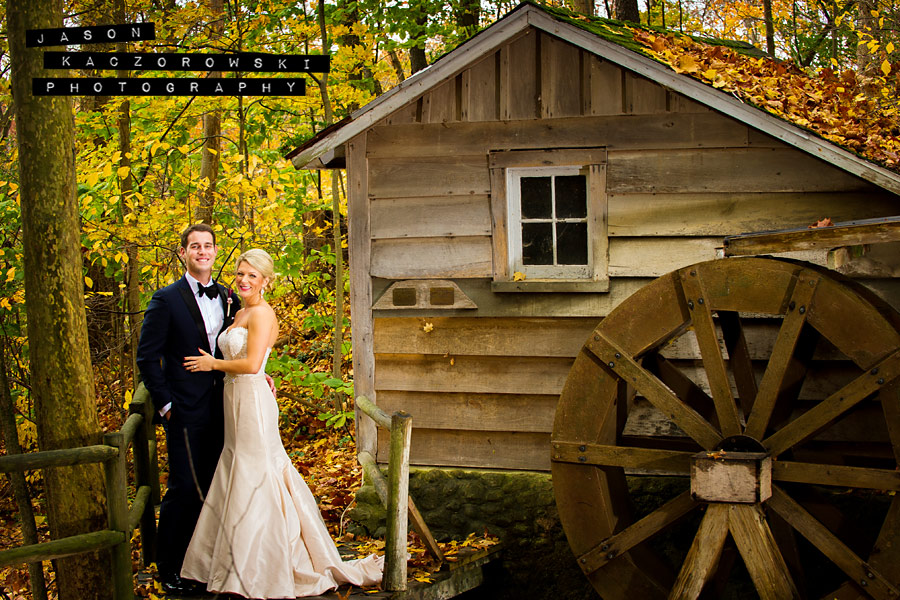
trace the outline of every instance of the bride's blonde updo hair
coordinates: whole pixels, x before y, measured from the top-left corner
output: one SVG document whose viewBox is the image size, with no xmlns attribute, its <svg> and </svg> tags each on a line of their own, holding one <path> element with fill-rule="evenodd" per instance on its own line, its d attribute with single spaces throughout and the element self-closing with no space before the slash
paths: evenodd
<svg viewBox="0 0 900 600">
<path fill-rule="evenodd" d="M 276 276 L 275 272 L 274 261 L 270 255 L 262 249 L 254 248 L 242 253 L 237 259 L 235 265 L 237 270 L 241 263 L 245 262 L 258 271 L 265 278 L 269 279 L 269 283 L 273 282 Z"/>
</svg>

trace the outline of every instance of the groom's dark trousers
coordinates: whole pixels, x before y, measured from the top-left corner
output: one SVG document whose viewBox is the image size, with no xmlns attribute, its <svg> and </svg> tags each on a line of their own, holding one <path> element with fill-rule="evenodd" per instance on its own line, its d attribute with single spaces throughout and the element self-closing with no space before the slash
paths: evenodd
<svg viewBox="0 0 900 600">
<path fill-rule="evenodd" d="M 168 456 L 168 471 L 167 490 L 160 507 L 156 564 L 161 575 L 179 574 L 183 560 L 219 458 L 223 444 L 224 429 L 222 404 L 223 372 L 188 372 L 183 366 L 184 357 L 198 355 L 201 348 L 211 353 L 205 325 L 196 300 L 196 291 L 190 289 L 187 279 L 182 279 L 154 293 L 145 313 L 137 355 L 137 361 L 143 381 L 151 396 L 157 417 L 165 427 Z M 239 306 L 238 296 L 233 294 L 229 311 L 227 290 L 219 284 L 219 296 L 225 316 L 222 330 L 230 325 Z M 171 403 L 170 420 L 159 417 L 159 410 Z M 216 357 L 222 355 L 215 349 Z"/>
</svg>

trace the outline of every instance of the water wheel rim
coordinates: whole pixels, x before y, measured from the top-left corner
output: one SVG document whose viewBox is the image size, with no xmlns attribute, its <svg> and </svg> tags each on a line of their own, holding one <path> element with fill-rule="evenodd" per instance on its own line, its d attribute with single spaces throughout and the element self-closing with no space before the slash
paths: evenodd
<svg viewBox="0 0 900 600">
<path fill-rule="evenodd" d="M 746 435 L 757 440 L 775 458 L 788 456 L 794 447 L 806 442 L 829 416 L 842 417 L 852 404 L 895 385 L 900 371 L 900 317 L 874 295 L 817 267 L 772 259 L 740 258 L 698 264 L 670 273 L 645 286 L 608 315 L 589 338 L 572 367 L 558 405 L 552 438 L 552 472 L 558 508 L 570 545 L 589 579 L 603 597 L 694 597 L 709 574 L 700 573 L 700 584 L 683 573 L 647 573 L 657 559 L 647 552 L 644 541 L 663 528 L 703 506 L 702 532 L 716 541 L 726 535 L 742 543 L 773 544 L 768 527 L 752 532 L 743 531 L 755 520 L 766 520 L 765 512 L 787 517 L 793 530 L 823 546 L 847 574 L 847 582 L 875 597 L 892 597 L 900 583 L 893 570 L 877 566 L 900 560 L 900 543 L 885 543 L 872 567 L 866 557 L 855 555 L 836 540 L 784 491 L 785 480 L 811 484 L 829 473 L 785 460 L 778 462 L 772 498 L 746 508 L 710 509 L 681 495 L 652 513 L 650 523 L 622 525 L 629 498 L 624 469 L 649 464 L 672 471 L 689 469 L 689 452 L 641 450 L 617 444 L 624 426 L 629 385 L 635 388 L 672 419 L 701 449 L 713 450 L 731 435 Z M 784 385 L 784 361 L 791 361 L 803 331 L 823 336 L 862 372 L 846 389 L 840 389 L 826 399 L 830 403 L 801 422 L 792 421 L 774 431 L 769 427 L 774 401 Z M 753 405 L 743 415 L 730 390 L 736 386 L 749 396 L 748 381 L 740 383 L 737 371 L 730 371 L 731 381 L 723 373 L 712 315 L 737 315 L 747 313 L 783 316 L 766 372 L 758 383 Z M 707 415 L 699 414 L 674 394 L 672 374 L 664 385 L 642 364 L 662 346 L 690 329 L 695 332 L 710 390 Z M 828 467 L 841 481 L 894 491 L 900 484 L 890 469 L 858 471 Z M 783 561 L 776 555 L 759 566 L 776 573 L 772 598 L 796 593 Z M 881 529 L 880 540 L 900 519 L 896 498 Z M 888 427 L 896 462 L 900 456 L 900 426 Z M 700 569 L 712 569 L 718 557 L 697 556 Z"/>
</svg>

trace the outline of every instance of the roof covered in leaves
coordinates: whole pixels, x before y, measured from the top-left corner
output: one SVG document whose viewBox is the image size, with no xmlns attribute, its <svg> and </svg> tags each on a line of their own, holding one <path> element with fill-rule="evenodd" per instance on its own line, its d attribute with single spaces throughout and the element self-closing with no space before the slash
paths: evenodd
<svg viewBox="0 0 900 600">
<path fill-rule="evenodd" d="M 526 27 L 536 27 L 728 115 L 895 193 L 900 193 L 900 122 L 897 94 L 876 90 L 864 91 L 854 72 L 839 73 L 826 69 L 813 76 L 788 63 L 771 58 L 747 43 L 691 36 L 667 30 L 574 13 L 564 9 L 526 2 L 430 65 L 287 155 L 299 169 L 305 167 L 313 160 L 335 150 L 355 136 L 504 43 Z"/>
</svg>

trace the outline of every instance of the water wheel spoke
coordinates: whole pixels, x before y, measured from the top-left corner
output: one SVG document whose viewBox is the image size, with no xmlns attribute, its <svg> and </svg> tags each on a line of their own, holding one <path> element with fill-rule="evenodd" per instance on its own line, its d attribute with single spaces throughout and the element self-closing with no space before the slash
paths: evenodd
<svg viewBox="0 0 900 600">
<path fill-rule="evenodd" d="M 600 365 L 612 372 L 618 377 L 634 386 L 636 390 L 705 449 L 713 449 L 723 438 L 716 429 L 698 413 L 683 402 L 661 381 L 645 369 L 614 342 L 598 331 L 585 346 Z"/>
<path fill-rule="evenodd" d="M 891 550 L 900 546 L 900 494 L 893 497 L 881 530 L 877 538 L 870 556 L 869 563 L 872 567 L 877 569 L 884 575 L 894 582 L 900 581 L 900 561 L 893 560 Z"/>
<path fill-rule="evenodd" d="M 574 441 L 552 440 L 552 461 L 607 467 L 614 467 L 688 474 L 690 470 L 690 459 L 693 452 L 594 444 Z"/>
<path fill-rule="evenodd" d="M 887 491 L 900 491 L 900 471 L 895 470 L 799 462 L 778 460 L 773 462 L 772 469 L 772 477 L 773 481 L 790 482 L 858 489 L 871 489 Z"/>
<path fill-rule="evenodd" d="M 694 599 L 698 598 L 704 587 L 714 574 L 728 533 L 729 523 L 729 517 L 728 504 L 709 504 L 705 514 L 668 598 L 672 600 L 679 599 Z"/>
<path fill-rule="evenodd" d="M 799 593 L 798 597 L 804 600 L 808 597 L 806 586 L 806 570 L 801 559 L 800 550 L 795 533 L 789 524 L 774 511 L 767 510 L 767 519 L 775 541 L 787 565 L 792 578 Z"/>
<path fill-rule="evenodd" d="M 659 533 L 679 520 L 699 505 L 692 500 L 689 492 L 685 491 L 620 532 L 601 542 L 587 552 L 578 557 L 578 564 L 585 573 L 589 574 L 603 566 L 611 560 L 629 551 L 636 546 Z"/>
<path fill-rule="evenodd" d="M 716 419 L 715 408 L 712 398 L 697 384 L 686 375 L 671 362 L 657 353 L 644 359 L 644 365 L 680 398 L 686 404 L 711 423 L 715 425 Z"/>
<path fill-rule="evenodd" d="M 852 550 L 779 487 L 773 485 L 773 495 L 768 501 L 768 506 L 776 512 L 810 542 L 853 581 L 865 589 L 866 593 L 877 599 L 897 598 L 900 590 L 878 571 L 855 554 Z"/>
<path fill-rule="evenodd" d="M 758 390 L 748 346 L 743 327 L 738 313 L 733 311 L 717 311 L 729 360 L 736 387 L 741 408 L 745 416 L 749 416 L 757 394 Z"/>
<path fill-rule="evenodd" d="M 776 600 L 790 598 L 796 598 L 798 594 L 785 561 L 777 545 L 760 506 L 748 504 L 732 504 L 729 513 L 729 528 L 736 545 L 742 557 L 760 598 Z"/>
<path fill-rule="evenodd" d="M 754 404 L 746 425 L 745 434 L 756 439 L 762 439 L 768 425 L 778 397 L 786 382 L 792 357 L 807 317 L 809 306 L 813 298 L 819 279 L 813 276 L 804 276 L 797 279 L 788 304 L 788 310 L 784 317 L 756 396 Z"/>
<path fill-rule="evenodd" d="M 773 456 L 777 456 L 786 450 L 812 436 L 877 390 L 883 385 L 900 375 L 900 351 L 896 351 L 883 360 L 875 367 L 861 375 L 805 413 L 764 440 L 763 444 Z"/>
<path fill-rule="evenodd" d="M 741 425 L 736 404 L 732 392 L 723 355 L 719 344 L 710 304 L 706 299 L 701 277 L 693 271 L 683 277 L 682 284 L 686 301 L 691 312 L 692 323 L 709 383 L 721 431 L 725 437 L 741 434 Z"/>
<path fill-rule="evenodd" d="M 891 443 L 894 457 L 898 465 L 900 465 L 900 380 L 896 380 L 884 386 L 879 392 L 879 398 L 885 418 L 885 422 Z"/>
</svg>

